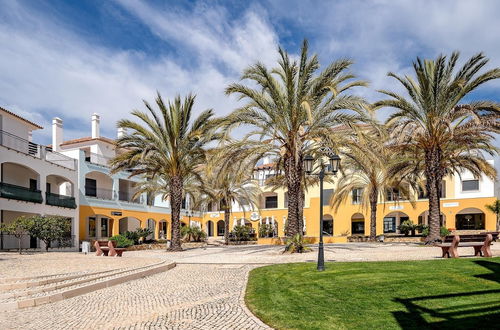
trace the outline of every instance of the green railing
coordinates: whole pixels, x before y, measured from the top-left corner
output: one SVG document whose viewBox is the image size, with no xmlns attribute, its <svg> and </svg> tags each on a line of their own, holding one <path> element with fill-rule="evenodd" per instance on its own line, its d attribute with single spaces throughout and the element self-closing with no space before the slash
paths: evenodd
<svg viewBox="0 0 500 330">
<path fill-rule="evenodd" d="M 75 209 L 76 208 L 76 204 L 75 199 L 74 197 L 62 195 L 46 192 L 46 204 L 49 205 L 58 206 L 62 207 Z"/>
<path fill-rule="evenodd" d="M 37 203 L 42 203 L 43 201 L 42 195 L 40 190 L 31 190 L 30 188 L 9 184 L 1 182 L 0 185 L 0 196 L 4 198 L 19 200 Z"/>
</svg>

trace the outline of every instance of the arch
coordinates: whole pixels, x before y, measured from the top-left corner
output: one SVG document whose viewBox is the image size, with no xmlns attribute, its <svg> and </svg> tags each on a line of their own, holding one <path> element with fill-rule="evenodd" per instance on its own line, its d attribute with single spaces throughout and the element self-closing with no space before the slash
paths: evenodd
<svg viewBox="0 0 500 330">
<path fill-rule="evenodd" d="M 158 232 L 157 236 L 159 240 L 160 239 L 167 239 L 168 235 L 168 221 L 164 219 L 163 219 L 159 221 Z"/>
<path fill-rule="evenodd" d="M 351 216 L 351 234 L 354 235 L 363 235 L 365 232 L 365 219 L 363 214 L 359 213 L 356 213 Z"/>
<path fill-rule="evenodd" d="M 455 228 L 458 230 L 485 230 L 485 213 L 481 210 L 477 208 L 465 208 L 458 212 L 455 217 Z"/>
<path fill-rule="evenodd" d="M 4 183 L 21 187 L 29 188 L 32 190 L 41 190 L 40 183 L 40 174 L 32 168 L 19 163 L 11 162 L 3 162 L 1 165 L 2 183 Z"/>
<path fill-rule="evenodd" d="M 107 238 L 113 236 L 112 230 L 113 228 L 114 219 L 106 215 L 100 214 L 95 214 L 90 216 L 86 217 L 85 224 L 85 232 L 87 239 L 92 238 L 98 239 L 101 238 Z"/>
<path fill-rule="evenodd" d="M 85 185 L 84 190 L 85 196 L 89 197 L 93 197 L 110 200 L 114 198 L 113 189 L 113 179 L 107 174 L 100 171 L 92 171 L 85 174 Z"/>
<path fill-rule="evenodd" d="M 409 216 L 405 213 L 400 211 L 395 211 L 388 213 L 383 219 L 383 225 L 384 233 L 397 233 L 398 231 L 397 227 L 398 228 L 401 223 L 407 220 L 409 220 Z"/>
<path fill-rule="evenodd" d="M 148 219 L 147 220 L 147 228 L 153 233 L 146 237 L 146 240 L 150 240 L 155 239 L 156 235 L 155 237 L 156 222 L 154 219 L 150 218 Z"/>
<path fill-rule="evenodd" d="M 217 222 L 217 236 L 224 236 L 225 234 L 225 222 L 224 220 L 220 220 L 218 221 Z"/>
<path fill-rule="evenodd" d="M 119 233 L 122 234 L 126 232 L 127 231 L 134 231 L 139 228 L 141 227 L 141 221 L 138 219 L 134 217 L 124 217 L 120 219 L 119 220 Z"/>
<path fill-rule="evenodd" d="M 324 214 L 322 219 L 323 235 L 328 236 L 333 236 L 334 230 L 334 221 L 333 217 L 329 214 Z"/>
<path fill-rule="evenodd" d="M 210 237 L 214 236 L 214 225 L 212 221 L 210 220 L 206 222 L 207 229 L 207 233 L 208 237 Z"/>
<path fill-rule="evenodd" d="M 427 210 L 423 212 L 418 216 L 418 218 L 417 223 L 420 225 L 427 225 L 429 224 L 428 219 L 429 215 L 429 211 Z M 440 226 L 446 226 L 446 215 L 442 212 L 441 211 L 440 218 Z"/>
<path fill-rule="evenodd" d="M 46 192 L 48 193 L 60 195 L 65 196 L 74 196 L 74 183 L 70 180 L 65 177 L 55 174 L 51 174 L 46 176 Z"/>
</svg>

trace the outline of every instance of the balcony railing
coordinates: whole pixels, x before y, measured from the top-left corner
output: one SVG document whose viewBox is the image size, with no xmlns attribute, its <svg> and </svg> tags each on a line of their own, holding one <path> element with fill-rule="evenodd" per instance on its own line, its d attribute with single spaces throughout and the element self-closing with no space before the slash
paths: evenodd
<svg viewBox="0 0 500 330">
<path fill-rule="evenodd" d="M 40 190 L 33 190 L 29 188 L 10 184 L 1 182 L 0 185 L 0 196 L 4 198 L 25 201 L 36 203 L 42 203 L 43 201 L 42 195 Z"/>
<path fill-rule="evenodd" d="M 109 161 L 113 158 L 98 154 L 89 152 L 90 153 L 86 153 L 86 157 L 85 160 L 90 163 L 99 165 L 104 166 L 109 166 Z"/>
<path fill-rule="evenodd" d="M 98 188 L 90 186 L 85 186 L 85 196 L 90 197 L 101 199 L 109 200 L 113 200 L 115 195 L 114 196 L 114 192 L 112 189 L 108 189 Z"/>
<path fill-rule="evenodd" d="M 5 131 L 0 130 L 0 144 L 8 148 L 49 162 L 58 165 L 68 168 L 72 170 L 76 170 L 76 160 L 72 158 L 54 151 L 50 148 L 36 144 L 27 140 Z"/>
<path fill-rule="evenodd" d="M 134 197 L 134 192 L 126 191 L 119 191 L 118 195 L 120 201 L 125 201 L 127 202 L 140 204 L 141 203 L 141 199 L 140 196 L 135 198 Z"/>
<path fill-rule="evenodd" d="M 74 197 L 62 195 L 46 192 L 46 203 L 47 205 L 58 206 L 62 207 L 75 209 L 76 208 L 76 204 L 75 199 Z"/>
</svg>

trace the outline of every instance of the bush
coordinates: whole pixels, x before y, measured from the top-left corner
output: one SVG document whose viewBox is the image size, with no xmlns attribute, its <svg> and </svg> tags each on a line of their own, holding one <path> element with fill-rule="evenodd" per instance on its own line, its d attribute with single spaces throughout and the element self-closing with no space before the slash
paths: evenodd
<svg viewBox="0 0 500 330">
<path fill-rule="evenodd" d="M 287 239 L 286 244 L 285 251 L 283 252 L 297 253 L 301 253 L 306 252 L 311 250 L 310 248 L 306 246 L 306 241 L 305 243 L 304 237 L 299 234 L 295 234 L 292 238 Z"/>
<path fill-rule="evenodd" d="M 440 236 L 443 237 L 447 236 L 451 233 L 450 232 L 447 228 L 442 226 L 441 228 L 440 226 Z M 423 237 L 427 237 L 429 234 L 429 226 L 425 225 L 423 225 L 422 228 L 422 235 Z"/>
<path fill-rule="evenodd" d="M 25 219 L 25 225 L 27 226 L 29 234 L 39 239 L 45 243 L 45 248 L 47 252 L 51 242 L 61 242 L 68 239 L 68 237 L 71 238 L 71 219 L 65 217 L 59 216 L 32 216 Z"/>
<path fill-rule="evenodd" d="M 252 229 L 246 226 L 236 225 L 230 233 L 231 240 L 236 241 L 250 241 L 251 239 Z"/>
<path fill-rule="evenodd" d="M 134 241 L 130 239 L 129 239 L 123 235 L 116 235 L 109 238 L 109 240 L 114 241 L 116 241 L 116 247 L 121 248 L 126 248 L 131 246 L 134 245 Z"/>
<path fill-rule="evenodd" d="M 404 220 L 398 227 L 399 231 L 405 235 L 406 236 L 407 236 L 411 233 L 409 232 L 414 232 L 417 227 L 411 220 Z"/>
<path fill-rule="evenodd" d="M 423 237 L 427 237 L 429 234 L 429 226 L 427 225 L 421 225 L 421 233 Z"/>
<path fill-rule="evenodd" d="M 259 227 L 259 237 L 262 238 L 267 238 L 274 237 L 275 235 L 276 229 L 275 231 L 276 227 L 271 224 L 261 224 Z"/>
<path fill-rule="evenodd" d="M 122 235 L 133 242 L 133 244 L 138 244 L 139 242 L 139 233 L 136 231 L 127 231 Z"/>
<path fill-rule="evenodd" d="M 201 242 L 205 241 L 207 236 L 205 232 L 200 228 L 196 226 L 183 226 L 185 227 L 181 227 L 181 237 L 182 235 L 184 241 L 189 242 L 191 241 L 196 242 Z"/>
<path fill-rule="evenodd" d="M 137 235 L 142 242 L 146 241 L 146 237 L 154 233 L 153 232 L 151 229 L 147 228 L 137 228 L 136 231 Z"/>
</svg>

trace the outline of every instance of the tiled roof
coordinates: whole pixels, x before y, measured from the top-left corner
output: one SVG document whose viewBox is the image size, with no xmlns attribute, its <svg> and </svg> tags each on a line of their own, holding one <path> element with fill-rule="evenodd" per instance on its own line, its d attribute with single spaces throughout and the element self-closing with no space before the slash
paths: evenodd
<svg viewBox="0 0 500 330">
<path fill-rule="evenodd" d="M 110 144 L 114 144 L 115 142 L 114 140 L 104 137 L 95 138 L 89 137 L 83 137 L 85 138 L 81 138 L 70 140 L 65 141 L 60 145 L 63 146 L 70 145 L 80 143 L 94 141 L 100 141 L 105 142 Z"/>
<path fill-rule="evenodd" d="M 0 107 L 0 110 L 5 112 L 19 119 L 24 121 L 29 124 L 39 129 L 43 129 L 43 127 L 22 117 L 2 107 Z"/>
<path fill-rule="evenodd" d="M 263 164 L 255 167 L 256 170 L 269 169 L 271 169 L 275 167 L 277 165 L 274 163 L 269 163 L 267 164 Z"/>
</svg>

